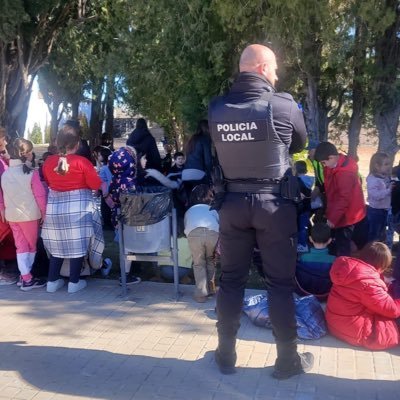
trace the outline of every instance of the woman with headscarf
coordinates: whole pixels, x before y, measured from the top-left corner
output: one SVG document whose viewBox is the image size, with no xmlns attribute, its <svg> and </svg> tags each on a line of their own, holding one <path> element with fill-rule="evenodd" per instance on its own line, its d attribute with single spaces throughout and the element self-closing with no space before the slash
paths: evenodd
<svg viewBox="0 0 400 400">
<path fill-rule="evenodd" d="M 120 194 L 126 192 L 135 192 L 137 183 L 138 157 L 134 148 L 130 146 L 126 146 L 117 150 L 109 157 L 108 166 L 112 176 L 112 178 L 108 194 L 105 199 L 107 205 L 111 208 L 112 214 L 112 218 L 114 226 L 117 232 L 118 226 L 118 214 L 121 206 L 120 199 Z M 125 268 L 127 272 L 127 284 L 133 284 L 140 283 L 141 279 L 131 274 L 131 262 L 127 262 Z M 143 156 L 140 163 L 145 163 L 145 157 Z"/>
</svg>

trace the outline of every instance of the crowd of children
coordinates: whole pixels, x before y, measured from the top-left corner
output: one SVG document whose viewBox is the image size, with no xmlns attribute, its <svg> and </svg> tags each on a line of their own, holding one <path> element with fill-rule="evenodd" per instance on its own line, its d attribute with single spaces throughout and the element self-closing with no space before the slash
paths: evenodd
<svg viewBox="0 0 400 400">
<path fill-rule="evenodd" d="M 99 194 L 103 229 L 117 229 L 121 192 L 135 191 L 139 186 L 161 184 L 173 189 L 173 199 L 182 228 L 180 233 L 187 238 L 192 257 L 195 285 L 194 300 L 204 302 L 216 293 L 215 270 L 215 254 L 218 242 L 219 222 L 218 213 L 210 208 L 213 196 L 210 174 L 211 145 L 204 121 L 200 122 L 197 134 L 187 149 L 191 152 L 189 169 L 185 165 L 185 154 L 179 151 L 172 155 L 172 147 L 168 146 L 169 156 L 160 163 L 145 123 L 141 120 L 140 146 L 132 134 L 127 145 L 114 151 L 107 146 L 94 147 L 92 162 L 77 154 L 82 142 L 76 127 L 66 124 L 60 131 L 57 138 L 57 152 L 52 146 L 39 170 L 36 166 L 32 143 L 24 139 L 17 139 L 8 144 L 5 130 L 0 127 L 0 237 L 3 248 L 2 258 L 7 240 L 11 236 L 15 246 L 17 263 L 20 275 L 18 286 L 25 291 L 46 286 L 48 292 L 53 293 L 65 284 L 59 273 L 66 258 L 69 264 L 69 294 L 81 290 L 88 284 L 80 276 L 88 249 L 93 248 L 93 237 L 97 237 L 97 261 L 104 246 L 104 238 L 97 228 L 100 221 L 93 194 L 94 190 Z M 400 344 L 400 257 L 398 256 L 391 276 L 392 255 L 386 243 L 393 245 L 389 230 L 400 230 L 399 183 L 391 178 L 400 168 L 392 170 L 389 156 L 381 152 L 372 155 L 366 186 L 368 206 L 365 202 L 356 160 L 342 153 L 330 142 L 312 143 L 308 146 L 315 176 L 309 175 L 306 161 L 297 161 L 292 168 L 298 179 L 301 201 L 298 207 L 298 257 L 295 283 L 297 295 L 314 295 L 322 301 L 327 300 L 327 323 L 332 334 L 351 344 L 374 349 L 388 348 Z M 34 263 L 38 241 L 41 236 L 49 259 L 49 270 L 47 280 L 33 274 L 32 268 Z M 16 283 L 15 279 L 0 272 L 0 284 Z M 138 283 L 141 279 L 130 273 L 127 283 Z M 148 168 L 147 147 L 151 148 L 152 168 Z M 97 267 L 111 268 L 110 262 L 96 262 Z"/>
<path fill-rule="evenodd" d="M 399 197 L 393 195 L 398 189 L 398 183 L 391 180 L 392 170 L 389 156 L 381 152 L 376 153 L 371 157 L 369 172 L 366 183 L 368 206 L 364 202 L 362 183 L 356 162 L 349 156 L 340 153 L 332 143 L 324 142 L 313 147 L 312 157 L 315 172 L 320 171 L 314 164 L 319 161 L 323 168 L 323 182 L 318 189 L 318 196 L 325 198 L 321 204 L 325 210 L 315 216 L 325 215 L 325 222 L 309 222 L 311 236 L 308 240 L 312 246 L 309 251 L 299 253 L 296 275 L 297 293 L 301 295 L 313 294 L 323 301 L 327 299 L 326 318 L 330 333 L 352 345 L 365 347 L 374 350 L 390 348 L 400 344 L 400 261 L 398 256 L 392 271 L 392 253 L 385 242 L 392 244 L 392 239 L 387 237 L 388 215 L 392 221 L 397 221 L 399 209 Z"/>
</svg>

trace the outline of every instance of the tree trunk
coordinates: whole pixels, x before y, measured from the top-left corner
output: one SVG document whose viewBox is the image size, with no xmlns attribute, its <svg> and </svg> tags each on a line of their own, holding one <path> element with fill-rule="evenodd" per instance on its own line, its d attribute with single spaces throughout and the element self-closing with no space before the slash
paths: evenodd
<svg viewBox="0 0 400 400">
<path fill-rule="evenodd" d="M 378 98 L 375 108 L 374 120 L 379 133 L 379 150 L 388 153 L 392 158 L 399 149 L 397 142 L 397 132 L 399 124 L 400 110 L 400 105 L 398 99 L 400 95 L 400 88 L 398 82 L 398 77 L 400 66 L 400 40 L 399 36 L 400 26 L 400 11 L 398 1 L 394 0 L 386 0 L 386 8 L 396 11 L 396 17 L 392 25 L 388 27 L 380 38 L 376 41 L 376 66 L 377 74 L 375 78 L 375 86 L 374 88 Z"/>
<path fill-rule="evenodd" d="M 36 14 L 34 18 L 29 18 L 23 23 L 18 23 L 14 38 L 6 40 L 0 39 L 0 121 L 6 128 L 10 137 L 23 136 L 25 128 L 29 101 L 33 81 L 40 67 L 45 63 L 52 48 L 54 40 L 59 31 L 71 17 L 75 2 L 59 2 L 60 4 L 49 7 L 43 6 L 40 13 Z"/>
<path fill-rule="evenodd" d="M 113 137 L 114 124 L 114 100 L 115 96 L 114 83 L 115 78 L 114 76 L 110 76 L 107 80 L 107 86 L 106 107 L 106 111 L 105 132 L 108 134 L 112 137 Z"/>
<path fill-rule="evenodd" d="M 319 123 L 318 122 L 319 130 L 319 135 L 317 136 L 317 140 L 322 141 L 327 141 L 328 139 L 328 133 L 329 121 L 328 114 L 330 110 L 320 104 L 319 105 L 318 111 Z"/>
<path fill-rule="evenodd" d="M 305 121 L 308 133 L 310 137 L 316 140 L 320 140 L 320 128 L 319 124 L 320 122 L 318 100 L 318 96 L 317 89 L 318 91 L 317 83 L 314 78 L 311 74 L 307 73 L 305 78 L 306 88 L 306 106 L 304 111 L 305 115 Z"/>
<path fill-rule="evenodd" d="M 71 101 L 71 105 L 72 119 L 77 120 L 78 120 L 79 116 L 79 111 L 80 99 L 75 99 Z"/>
<path fill-rule="evenodd" d="M 389 110 L 382 112 L 377 112 L 374 116 L 374 121 L 378 130 L 379 134 L 379 151 L 385 152 L 393 159 L 399 149 L 397 141 L 397 131 L 399 126 L 400 108 L 400 104 L 399 104 L 391 110 Z"/>
<path fill-rule="evenodd" d="M 356 26 L 354 47 L 353 54 L 353 76 L 352 99 L 352 113 L 349 125 L 348 132 L 349 145 L 348 154 L 357 159 L 357 151 L 364 113 L 365 98 L 362 80 L 363 82 L 364 68 L 366 57 L 366 36 L 367 32 L 366 27 L 358 15 L 355 22 Z"/>
<path fill-rule="evenodd" d="M 93 83 L 92 88 L 92 92 L 91 113 L 89 127 L 90 146 L 93 151 L 94 147 L 100 144 L 100 139 L 102 131 L 102 121 L 101 108 L 102 104 L 101 100 L 103 92 L 103 80 L 98 80 Z"/>
<path fill-rule="evenodd" d="M 52 107 L 50 110 L 51 117 L 50 128 L 50 143 L 55 143 L 58 131 L 59 122 L 60 120 L 59 113 L 59 109 L 61 102 L 61 100 L 55 99 L 53 101 Z"/>
<path fill-rule="evenodd" d="M 20 66 L 18 71 L 14 71 L 8 75 L 8 80 L 6 84 L 6 91 L 4 116 L 4 123 L 8 133 L 12 138 L 24 136 L 26 122 L 29 102 L 33 83 L 36 73 L 28 77 L 28 72 L 25 66 Z"/>
</svg>

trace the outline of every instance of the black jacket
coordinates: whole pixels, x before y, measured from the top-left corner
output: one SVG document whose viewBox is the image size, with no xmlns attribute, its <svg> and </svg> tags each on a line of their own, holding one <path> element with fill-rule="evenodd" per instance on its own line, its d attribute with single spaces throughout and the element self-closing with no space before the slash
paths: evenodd
<svg viewBox="0 0 400 400">
<path fill-rule="evenodd" d="M 292 154 L 302 151 L 305 145 L 307 133 L 302 112 L 300 110 L 290 94 L 284 92 L 280 93 L 276 93 L 272 85 L 260 74 L 247 72 L 242 72 L 235 81 L 226 97 L 226 102 L 233 103 L 240 103 L 254 101 L 260 98 L 261 94 L 265 92 L 274 92 L 271 102 L 273 110 L 273 118 L 275 129 L 283 142 L 290 144 L 289 153 Z"/>
<path fill-rule="evenodd" d="M 290 169 L 289 153 L 300 151 L 304 146 L 306 138 L 306 131 L 303 116 L 296 103 L 290 95 L 285 93 L 275 93 L 275 90 L 263 76 L 258 74 L 245 72 L 240 74 L 227 95 L 214 98 L 209 105 L 209 124 L 219 160 L 224 176 L 229 182 L 228 191 L 244 191 L 255 190 L 264 191 L 273 190 L 278 191 L 278 187 L 272 188 L 271 180 L 281 179 Z"/>
<path fill-rule="evenodd" d="M 200 170 L 205 172 L 207 177 L 210 178 L 212 169 L 212 155 L 211 148 L 212 144 L 211 139 L 208 135 L 199 135 L 195 140 L 193 151 L 187 154 L 185 162 L 184 169 L 195 169 Z"/>
<path fill-rule="evenodd" d="M 161 158 L 154 138 L 151 134 L 149 130 L 143 129 L 134 129 L 130 135 L 126 143 L 128 145 L 134 147 L 138 155 L 138 159 L 144 155 L 146 155 L 147 163 L 145 168 L 152 168 L 161 171 Z"/>
</svg>

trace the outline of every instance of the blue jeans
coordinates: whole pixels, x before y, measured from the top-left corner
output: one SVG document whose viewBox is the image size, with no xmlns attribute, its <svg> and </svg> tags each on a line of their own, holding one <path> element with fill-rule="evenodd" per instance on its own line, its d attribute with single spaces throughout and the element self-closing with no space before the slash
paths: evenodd
<svg viewBox="0 0 400 400">
<path fill-rule="evenodd" d="M 367 216 L 369 224 L 368 241 L 385 241 L 386 233 L 388 210 L 384 209 L 379 209 L 373 208 L 368 206 L 367 211 Z"/>
</svg>

